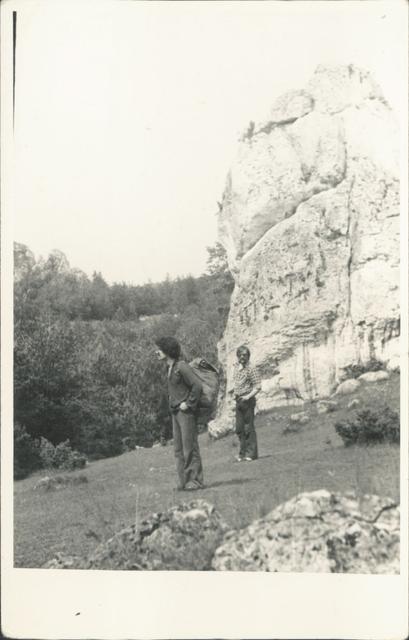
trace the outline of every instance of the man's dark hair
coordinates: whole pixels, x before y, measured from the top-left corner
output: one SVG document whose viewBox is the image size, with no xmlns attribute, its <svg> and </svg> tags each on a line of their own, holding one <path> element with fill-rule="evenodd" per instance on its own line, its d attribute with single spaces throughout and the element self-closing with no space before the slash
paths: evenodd
<svg viewBox="0 0 409 640">
<path fill-rule="evenodd" d="M 155 343 L 164 354 L 169 357 L 175 360 L 179 359 L 181 352 L 181 348 L 179 342 L 174 338 L 170 336 L 165 336 L 157 339 Z"/>
<path fill-rule="evenodd" d="M 236 352 L 237 357 L 241 352 L 246 352 L 249 358 L 250 356 L 250 351 L 248 347 L 244 345 L 240 345 L 242 346 L 239 346 Z"/>
</svg>

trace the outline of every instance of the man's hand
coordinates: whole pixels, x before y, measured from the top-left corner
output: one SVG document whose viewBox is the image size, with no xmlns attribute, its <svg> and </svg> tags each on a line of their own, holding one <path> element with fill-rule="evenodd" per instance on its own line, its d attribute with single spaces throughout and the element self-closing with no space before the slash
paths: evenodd
<svg viewBox="0 0 409 640">
<path fill-rule="evenodd" d="M 186 402 L 184 401 L 179 405 L 179 409 L 182 411 L 187 411 L 189 408 Z"/>
</svg>

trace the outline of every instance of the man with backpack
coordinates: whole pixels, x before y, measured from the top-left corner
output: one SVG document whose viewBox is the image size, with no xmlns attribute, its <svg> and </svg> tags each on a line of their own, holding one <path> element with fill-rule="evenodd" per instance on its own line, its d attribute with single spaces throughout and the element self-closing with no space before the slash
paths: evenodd
<svg viewBox="0 0 409 640">
<path fill-rule="evenodd" d="M 195 490 L 203 488 L 203 472 L 198 440 L 197 424 L 195 414 L 197 410 L 202 392 L 202 384 L 189 365 L 181 357 L 181 346 L 174 337 L 164 336 L 155 341 L 158 348 L 156 354 L 159 360 L 166 361 L 168 368 L 167 373 L 168 383 L 169 405 L 172 416 L 173 440 L 177 471 L 179 479 L 178 490 Z"/>
</svg>

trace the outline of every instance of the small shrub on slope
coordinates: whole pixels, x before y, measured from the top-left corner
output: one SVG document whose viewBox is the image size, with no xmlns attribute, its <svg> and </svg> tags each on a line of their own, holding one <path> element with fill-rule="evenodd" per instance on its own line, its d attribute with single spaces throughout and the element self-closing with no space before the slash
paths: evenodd
<svg viewBox="0 0 409 640">
<path fill-rule="evenodd" d="M 44 438 L 40 438 L 39 449 L 42 464 L 42 468 L 49 469 L 55 469 L 72 470 L 84 468 L 87 461 L 87 457 L 77 451 L 72 449 L 68 440 L 65 441 L 55 446 Z"/>
<path fill-rule="evenodd" d="M 376 410 L 366 409 L 357 412 L 356 417 L 344 422 L 335 422 L 335 429 L 343 441 L 346 447 L 354 444 L 370 444 L 384 442 L 395 443 L 399 443 L 400 435 L 400 421 L 398 413 L 392 410 L 387 406 L 383 406 Z"/>
</svg>

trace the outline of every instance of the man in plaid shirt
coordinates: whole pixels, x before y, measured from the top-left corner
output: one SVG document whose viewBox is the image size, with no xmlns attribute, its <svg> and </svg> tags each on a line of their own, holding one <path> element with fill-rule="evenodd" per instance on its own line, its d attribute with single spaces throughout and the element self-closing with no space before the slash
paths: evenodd
<svg viewBox="0 0 409 640">
<path fill-rule="evenodd" d="M 234 388 L 234 392 L 236 403 L 236 432 L 239 438 L 240 444 L 240 449 L 239 454 L 236 459 L 238 461 L 252 461 L 258 458 L 257 438 L 254 425 L 254 414 L 256 402 L 256 396 L 261 389 L 260 379 L 256 370 L 249 365 L 250 355 L 250 350 L 245 346 L 240 346 L 237 350 L 237 357 L 238 361 L 235 365 L 233 374 Z"/>
</svg>

